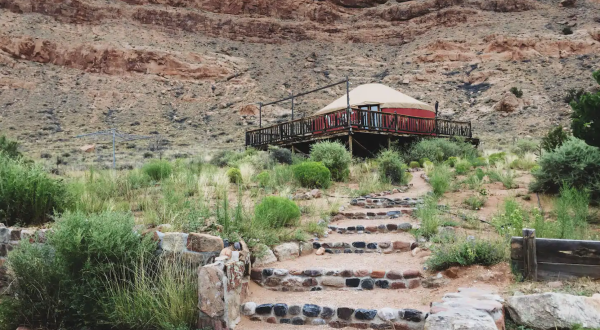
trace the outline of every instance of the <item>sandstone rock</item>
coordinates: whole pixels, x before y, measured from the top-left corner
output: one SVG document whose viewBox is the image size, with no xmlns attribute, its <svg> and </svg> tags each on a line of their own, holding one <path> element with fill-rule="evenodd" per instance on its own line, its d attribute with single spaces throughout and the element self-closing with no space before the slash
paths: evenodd
<svg viewBox="0 0 600 330">
<path fill-rule="evenodd" d="M 175 252 L 182 252 L 186 249 L 187 239 L 187 234 L 171 232 L 169 233 L 165 233 L 162 239 L 162 248 L 164 251 Z"/>
<path fill-rule="evenodd" d="M 257 306 L 256 303 L 252 302 L 248 302 L 242 305 L 241 313 L 246 316 L 250 316 L 255 314 L 256 306 Z"/>
<path fill-rule="evenodd" d="M 444 311 L 429 315 L 425 322 L 424 330 L 458 330 L 456 329 L 465 330 L 498 330 L 498 329 L 493 319 L 489 314 L 473 309 L 453 309 Z"/>
<path fill-rule="evenodd" d="M 221 251 L 224 247 L 223 240 L 219 237 L 206 234 L 190 233 L 187 240 L 187 249 L 191 251 L 198 252 L 217 252 Z"/>
<path fill-rule="evenodd" d="M 499 103 L 496 104 L 494 108 L 496 111 L 507 112 L 513 112 L 517 110 L 518 110 L 519 106 L 520 105 L 519 100 L 514 94 L 510 93 L 505 93 Z"/>
<path fill-rule="evenodd" d="M 574 7 L 576 4 L 576 0 L 561 0 L 559 4 L 559 6 L 564 7 Z"/>
<path fill-rule="evenodd" d="M 332 3 L 345 7 L 354 8 L 363 8 L 374 7 L 378 5 L 387 3 L 389 1 L 387 0 L 331 0 Z"/>
<path fill-rule="evenodd" d="M 450 281 L 439 274 L 437 275 L 439 276 L 432 276 L 425 279 L 421 281 L 421 285 L 425 288 L 436 288 L 441 287 L 447 285 Z"/>
<path fill-rule="evenodd" d="M 325 252 L 325 248 L 321 247 L 320 248 L 316 250 L 315 254 L 318 255 L 323 255 Z"/>
<path fill-rule="evenodd" d="M 253 265 L 258 267 L 270 264 L 278 261 L 272 250 L 265 246 L 264 246 L 258 255 L 257 255 Z"/>
<path fill-rule="evenodd" d="M 506 307 L 512 319 L 518 324 L 537 329 L 553 329 L 572 328 L 576 323 L 586 328 L 600 328 L 600 301 L 592 298 L 555 293 L 532 294 L 531 295 L 515 296 L 508 298 Z"/>
<path fill-rule="evenodd" d="M 299 248 L 299 243 L 290 242 L 288 243 L 284 243 L 274 247 L 273 251 L 275 255 L 279 261 L 292 260 L 298 258 L 300 253 Z"/>
<path fill-rule="evenodd" d="M 224 303 L 224 285 L 223 281 L 224 277 L 224 271 L 217 266 L 205 266 L 198 269 L 198 284 L 199 306 L 200 310 L 212 318 L 220 317 L 224 315 L 225 304 Z"/>
<path fill-rule="evenodd" d="M 312 243 L 308 242 L 301 242 L 299 243 L 300 251 L 300 255 L 303 256 L 309 255 L 313 253 L 314 250 L 313 245 Z"/>
<path fill-rule="evenodd" d="M 314 189 L 310 191 L 310 195 L 314 198 L 321 198 L 322 194 L 320 190 L 318 189 Z"/>
<path fill-rule="evenodd" d="M 346 283 L 345 279 L 340 277 L 326 277 L 322 279 L 321 284 L 325 286 L 338 287 L 345 287 Z"/>
<path fill-rule="evenodd" d="M 387 322 L 387 321 L 391 321 L 397 318 L 397 311 L 391 308 L 382 308 L 377 311 L 377 315 L 383 320 Z"/>
<path fill-rule="evenodd" d="M 240 108 L 239 113 L 240 115 L 247 116 L 251 116 L 258 115 L 259 111 L 258 107 L 257 106 L 253 104 L 248 104 L 250 105 L 246 105 Z"/>
<path fill-rule="evenodd" d="M 449 278 L 454 279 L 458 278 L 459 267 L 451 267 L 443 272 L 443 275 Z"/>
<path fill-rule="evenodd" d="M 219 255 L 220 257 L 224 257 L 231 258 L 232 254 L 232 250 L 228 248 L 226 248 L 222 250 Z"/>
</svg>

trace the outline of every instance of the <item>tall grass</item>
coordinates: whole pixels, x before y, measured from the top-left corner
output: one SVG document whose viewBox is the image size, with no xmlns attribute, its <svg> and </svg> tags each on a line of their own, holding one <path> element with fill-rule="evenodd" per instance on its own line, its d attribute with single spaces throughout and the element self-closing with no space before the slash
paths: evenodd
<svg viewBox="0 0 600 330">
<path fill-rule="evenodd" d="M 126 329 L 146 329 L 169 330 L 176 328 L 192 329 L 197 321 L 198 287 L 198 277 L 196 273 L 196 266 L 182 258 L 176 258 L 162 257 L 155 263 L 142 259 L 132 268 L 115 269 L 106 277 L 107 297 L 103 309 L 111 326 Z"/>
<path fill-rule="evenodd" d="M 509 189 L 513 189 L 517 186 L 515 182 L 515 174 L 513 170 L 507 169 L 505 164 L 498 163 L 493 167 L 486 173 L 491 182 L 501 182 L 505 188 Z"/>
<path fill-rule="evenodd" d="M 429 269 L 436 271 L 443 270 L 453 266 L 458 266 L 479 265 L 488 266 L 500 263 L 506 259 L 508 249 L 506 244 L 501 240 L 476 240 L 474 241 L 463 239 L 453 243 L 437 245 L 432 248 L 432 256 L 425 262 Z"/>
<path fill-rule="evenodd" d="M 432 197 L 428 197 L 422 205 L 418 207 L 415 213 L 416 217 L 420 220 L 420 226 L 417 232 L 419 236 L 424 236 L 427 240 L 434 236 L 438 233 L 438 228 L 441 223 L 440 212 L 437 206 L 437 199 Z"/>
<path fill-rule="evenodd" d="M 62 181 L 51 178 L 41 167 L 23 160 L 9 158 L 0 152 L 0 221 L 9 226 L 17 224 L 24 225 L 38 225 L 50 220 L 53 212 L 61 212 L 68 206 L 70 198 L 65 185 Z"/>
<path fill-rule="evenodd" d="M 443 164 L 439 164 L 432 169 L 429 179 L 430 179 L 430 183 L 433 189 L 434 194 L 437 196 L 442 196 L 450 187 L 451 182 L 452 178 L 452 173 L 449 167 Z"/>
</svg>

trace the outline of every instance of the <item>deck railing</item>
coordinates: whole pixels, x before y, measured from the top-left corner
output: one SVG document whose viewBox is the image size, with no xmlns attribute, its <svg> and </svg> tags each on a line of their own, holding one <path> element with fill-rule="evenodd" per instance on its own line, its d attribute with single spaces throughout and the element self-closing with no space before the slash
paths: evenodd
<svg viewBox="0 0 600 330">
<path fill-rule="evenodd" d="M 246 132 L 246 146 L 259 146 L 289 142 L 311 136 L 340 131 L 351 128 L 357 130 L 379 132 L 402 133 L 419 135 L 472 137 L 471 123 L 445 120 L 441 119 L 416 117 L 384 112 L 353 109 L 349 117 L 347 109 L 335 112 L 303 118 L 249 131 Z M 350 116 L 350 123 L 347 122 Z"/>
</svg>

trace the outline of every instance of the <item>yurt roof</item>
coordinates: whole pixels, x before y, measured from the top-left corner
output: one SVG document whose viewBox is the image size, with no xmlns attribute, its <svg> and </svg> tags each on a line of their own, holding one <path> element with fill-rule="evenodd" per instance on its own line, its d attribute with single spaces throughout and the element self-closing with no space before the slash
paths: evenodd
<svg viewBox="0 0 600 330">
<path fill-rule="evenodd" d="M 365 105 L 380 105 L 380 108 L 398 108 L 419 109 L 431 111 L 435 111 L 432 106 L 417 100 L 394 89 L 385 85 L 376 83 L 360 85 L 349 92 L 350 100 L 350 105 L 354 108 Z M 347 94 L 344 95 L 320 110 L 315 114 L 323 114 L 347 108 Z"/>
</svg>

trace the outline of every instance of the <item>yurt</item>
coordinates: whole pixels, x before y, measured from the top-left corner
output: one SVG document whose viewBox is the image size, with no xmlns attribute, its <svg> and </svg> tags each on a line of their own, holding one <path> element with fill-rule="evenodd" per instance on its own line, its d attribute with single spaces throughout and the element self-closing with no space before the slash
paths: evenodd
<svg viewBox="0 0 600 330">
<path fill-rule="evenodd" d="M 348 103 L 353 111 L 351 112 L 352 124 L 364 129 L 387 130 L 393 125 L 397 127 L 406 125 L 407 130 L 417 133 L 430 133 L 434 127 L 426 127 L 434 124 L 432 120 L 422 121 L 416 121 L 404 116 L 423 118 L 435 118 L 435 110 L 433 106 L 417 100 L 392 88 L 382 84 L 373 83 L 361 85 L 353 89 L 346 95 L 339 98 L 315 113 L 316 116 L 324 115 L 313 123 L 313 129 L 330 131 L 346 125 L 346 111 Z M 388 114 L 395 114 L 399 115 L 396 123 L 396 117 Z M 415 125 L 410 123 L 415 121 Z"/>
</svg>

